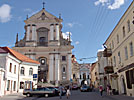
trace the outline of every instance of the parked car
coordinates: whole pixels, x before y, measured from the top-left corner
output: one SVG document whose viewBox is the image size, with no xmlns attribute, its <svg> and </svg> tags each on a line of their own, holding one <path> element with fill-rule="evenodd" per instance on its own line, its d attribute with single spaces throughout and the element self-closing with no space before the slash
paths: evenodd
<svg viewBox="0 0 134 100">
<path fill-rule="evenodd" d="M 49 88 L 51 90 L 55 91 L 54 95 L 55 93 L 55 96 L 57 96 L 59 95 L 59 90 L 57 88 L 53 87 L 46 87 Z"/>
<path fill-rule="evenodd" d="M 82 85 L 84 86 L 81 86 L 80 91 L 83 92 L 87 92 L 91 91 L 90 87 L 86 85 Z"/>
<path fill-rule="evenodd" d="M 26 95 L 28 97 L 35 95 L 48 97 L 51 96 L 55 95 L 55 91 L 54 90 L 50 90 L 49 88 L 42 87 L 44 88 L 37 88 L 32 90 L 28 89 L 24 89 L 23 94 L 24 95 Z"/>
<path fill-rule="evenodd" d="M 78 90 L 78 88 L 79 88 L 77 84 L 73 84 L 72 86 L 72 90 Z"/>
</svg>

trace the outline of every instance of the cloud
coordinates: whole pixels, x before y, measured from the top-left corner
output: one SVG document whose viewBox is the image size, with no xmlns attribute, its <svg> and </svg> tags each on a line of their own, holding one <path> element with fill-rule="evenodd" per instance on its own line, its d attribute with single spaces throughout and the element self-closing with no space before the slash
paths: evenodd
<svg viewBox="0 0 134 100">
<path fill-rule="evenodd" d="M 103 6 L 107 6 L 107 8 L 112 10 L 120 8 L 125 2 L 125 0 L 99 0 L 95 2 L 94 1 L 95 6 L 97 6 L 101 4 Z"/>
<path fill-rule="evenodd" d="M 67 23 L 64 25 L 71 28 L 77 25 L 77 26 L 81 26 L 83 25 L 77 22 L 71 22 L 73 23 L 70 22 L 68 23 Z"/>
<path fill-rule="evenodd" d="M 71 36 L 73 34 L 70 32 L 65 32 L 66 33 L 62 33 L 64 39 L 67 39 L 69 37 L 69 33 L 70 33 Z"/>
<path fill-rule="evenodd" d="M 32 12 L 32 9 L 28 8 L 24 9 L 24 12 Z"/>
<path fill-rule="evenodd" d="M 11 6 L 7 4 L 3 4 L 0 8 L 0 22 L 5 23 L 11 20 L 11 16 L 12 17 L 10 13 L 11 13 Z"/>
<path fill-rule="evenodd" d="M 113 4 L 109 5 L 108 8 L 111 9 L 111 10 L 120 8 L 120 6 L 122 6 L 125 2 L 125 0 L 115 0 Z"/>
<path fill-rule="evenodd" d="M 67 23 L 66 25 L 72 28 L 74 24 L 72 23 Z"/>
<path fill-rule="evenodd" d="M 79 43 L 79 41 L 76 41 L 75 44 L 78 45 Z"/>
<path fill-rule="evenodd" d="M 99 0 L 94 3 L 96 6 L 100 4 L 104 5 L 103 6 L 110 1 L 108 0 Z"/>
<path fill-rule="evenodd" d="M 105 49 L 103 45 L 102 44 L 102 48 L 97 50 L 99 51 L 97 52 L 101 51 L 104 51 Z"/>
</svg>

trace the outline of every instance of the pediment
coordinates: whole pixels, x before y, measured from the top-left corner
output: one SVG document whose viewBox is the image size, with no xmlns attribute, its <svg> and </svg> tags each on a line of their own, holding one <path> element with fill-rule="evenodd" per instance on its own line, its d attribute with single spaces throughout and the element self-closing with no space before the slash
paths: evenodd
<svg viewBox="0 0 134 100">
<path fill-rule="evenodd" d="M 38 22 L 42 21 L 51 22 L 62 22 L 62 19 L 60 19 L 53 15 L 49 13 L 44 9 L 42 9 L 42 10 L 28 18 L 28 19 L 24 21 L 29 22 Z"/>
</svg>

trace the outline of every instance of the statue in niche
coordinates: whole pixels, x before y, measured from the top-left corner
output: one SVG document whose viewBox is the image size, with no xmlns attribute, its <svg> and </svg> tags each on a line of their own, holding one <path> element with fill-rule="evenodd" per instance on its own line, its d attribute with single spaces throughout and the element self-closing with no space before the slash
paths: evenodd
<svg viewBox="0 0 134 100">
<path fill-rule="evenodd" d="M 46 18 L 44 11 L 41 16 L 41 19 L 44 20 L 45 20 L 45 16 Z"/>
</svg>

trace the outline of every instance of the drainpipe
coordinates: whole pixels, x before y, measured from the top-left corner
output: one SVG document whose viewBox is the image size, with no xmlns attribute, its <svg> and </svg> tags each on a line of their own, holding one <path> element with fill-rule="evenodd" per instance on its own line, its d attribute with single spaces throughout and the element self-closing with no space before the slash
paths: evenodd
<svg viewBox="0 0 134 100">
<path fill-rule="evenodd" d="M 17 87 L 18 85 L 17 90 L 17 94 L 19 91 L 19 82 L 20 70 L 20 64 L 22 64 L 22 60 L 19 64 L 18 69 L 18 82 Z"/>
</svg>

